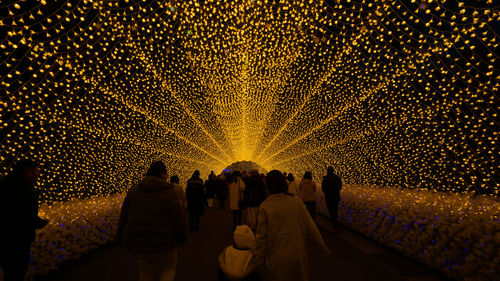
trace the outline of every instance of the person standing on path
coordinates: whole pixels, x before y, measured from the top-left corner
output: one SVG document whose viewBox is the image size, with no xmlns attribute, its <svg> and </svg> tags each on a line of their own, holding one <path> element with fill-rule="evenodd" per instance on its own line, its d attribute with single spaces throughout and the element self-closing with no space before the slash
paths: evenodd
<svg viewBox="0 0 500 281">
<path fill-rule="evenodd" d="M 338 175 L 334 173 L 333 167 L 329 166 L 327 169 L 327 173 L 322 182 L 322 190 L 325 195 L 325 199 L 329 213 L 332 226 L 336 230 L 338 227 L 338 206 L 341 199 L 340 197 L 340 193 L 342 186 L 342 180 Z"/>
<path fill-rule="evenodd" d="M 233 220 L 234 230 L 239 225 L 241 225 L 242 213 L 242 208 L 244 205 L 244 196 L 245 184 L 240 176 L 240 174 L 238 171 L 234 171 L 229 180 L 229 198 L 230 208 L 233 213 Z"/>
<path fill-rule="evenodd" d="M 145 281 L 158 280 L 158 274 L 161 281 L 173 281 L 175 277 L 178 257 L 177 246 L 186 242 L 187 235 L 184 211 L 182 207 L 176 190 L 167 180 L 167 170 L 163 161 L 152 162 L 144 179 L 135 187 L 130 190 L 124 200 L 119 220 L 116 242 L 132 253 L 136 254 L 139 267 L 139 281 Z"/>
<path fill-rule="evenodd" d="M 0 234 L 0 266 L 2 267 L 5 281 L 24 281 L 29 265 L 31 243 L 35 242 L 35 235 L 36 229 L 40 229 L 44 227 L 48 224 L 47 220 L 41 219 L 38 215 L 38 192 L 34 189 L 34 185 L 38 177 L 39 171 L 38 165 L 33 160 L 21 160 L 15 164 L 12 172 L 0 180 L 0 223 L 2 224 Z"/>
<path fill-rule="evenodd" d="M 298 188 L 298 183 L 295 179 L 292 173 L 288 173 L 287 177 L 288 191 L 290 193 L 296 195 L 298 195 L 298 191 L 299 187 Z"/>
<path fill-rule="evenodd" d="M 270 194 L 264 202 L 260 205 L 258 222 L 256 234 L 256 247 L 254 251 L 254 257 L 255 267 L 265 281 L 309 281 L 308 261 L 309 246 L 313 246 L 315 250 L 324 255 L 331 255 L 318 229 L 301 200 L 297 197 L 287 193 L 288 186 L 284 177 L 280 171 L 274 170 L 268 173 L 266 180 L 267 187 Z"/>
<path fill-rule="evenodd" d="M 175 175 L 170 178 L 170 182 L 178 193 L 179 199 L 182 207 L 187 207 L 187 205 L 185 193 L 185 188 L 180 184 L 180 180 L 178 176 L 176 175 Z"/>
<path fill-rule="evenodd" d="M 208 207 L 213 207 L 213 203 L 215 195 L 215 174 L 211 173 L 213 174 L 210 174 L 208 180 L 206 180 L 204 184 L 205 190 L 206 195 L 208 203 Z"/>
<path fill-rule="evenodd" d="M 313 220 L 315 220 L 316 210 L 316 184 L 313 180 L 312 177 L 312 173 L 308 171 L 304 175 L 299 185 L 299 189 L 301 193 L 302 197 L 302 199 Z"/>
<path fill-rule="evenodd" d="M 220 174 L 222 175 L 217 176 L 215 183 L 215 191 L 217 199 L 219 203 L 220 209 L 224 210 L 225 208 L 225 203 L 227 198 L 228 192 L 228 188 L 226 176 L 224 174 Z"/>
<path fill-rule="evenodd" d="M 261 180 L 260 174 L 256 170 L 252 170 L 249 177 L 244 193 L 245 202 L 247 209 L 247 224 L 251 227 L 249 228 L 255 229 L 257 225 L 258 213 L 258 208 L 263 201 L 265 200 L 266 196 L 265 184 Z"/>
<path fill-rule="evenodd" d="M 199 227 L 200 218 L 204 213 L 204 205 L 207 205 L 206 200 L 202 179 L 200 177 L 200 173 L 197 169 L 188 181 L 186 189 L 186 196 L 189 214 L 189 218 L 190 226 L 191 231 L 196 231 Z"/>
</svg>

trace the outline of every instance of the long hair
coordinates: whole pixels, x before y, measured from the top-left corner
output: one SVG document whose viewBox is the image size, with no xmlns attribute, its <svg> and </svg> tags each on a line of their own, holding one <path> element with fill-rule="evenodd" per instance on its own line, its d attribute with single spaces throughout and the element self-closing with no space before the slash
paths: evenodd
<svg viewBox="0 0 500 281">
<path fill-rule="evenodd" d="M 276 170 L 272 170 L 267 174 L 266 179 L 266 183 L 270 194 L 274 194 L 283 193 L 287 192 L 288 188 L 284 175 L 280 171 Z"/>
</svg>

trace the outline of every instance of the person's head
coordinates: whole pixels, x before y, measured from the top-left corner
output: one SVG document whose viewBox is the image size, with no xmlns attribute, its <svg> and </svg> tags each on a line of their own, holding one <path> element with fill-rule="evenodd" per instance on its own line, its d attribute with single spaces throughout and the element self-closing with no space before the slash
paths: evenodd
<svg viewBox="0 0 500 281">
<path fill-rule="evenodd" d="M 178 184 L 180 181 L 179 177 L 177 175 L 173 175 L 170 179 L 170 181 L 173 185 L 174 183 Z"/>
<path fill-rule="evenodd" d="M 287 179 L 291 182 L 295 181 L 294 180 L 294 177 L 292 173 L 289 173 L 287 177 Z"/>
<path fill-rule="evenodd" d="M 255 235 L 250 227 L 246 225 L 239 225 L 241 226 L 237 226 L 235 230 L 233 235 L 235 247 L 239 249 L 254 249 L 255 247 Z"/>
<path fill-rule="evenodd" d="M 195 170 L 192 176 L 192 178 L 199 178 L 200 176 L 200 172 L 197 170 Z"/>
<path fill-rule="evenodd" d="M 304 179 L 308 179 L 312 180 L 313 177 L 311 172 L 309 171 L 308 171 L 304 173 L 303 177 Z"/>
<path fill-rule="evenodd" d="M 274 194 L 283 193 L 287 192 L 288 188 L 284 175 L 279 171 L 277 170 L 272 170 L 267 174 L 266 179 L 266 184 L 268 188 L 270 194 Z"/>
<path fill-rule="evenodd" d="M 20 177 L 31 183 L 33 183 L 37 180 L 39 173 L 39 171 L 38 164 L 32 160 L 28 159 L 23 159 L 25 160 L 21 160 L 14 164 L 12 173 L 17 177 Z"/>
<path fill-rule="evenodd" d="M 167 169 L 165 164 L 161 161 L 154 161 L 150 166 L 146 174 L 146 176 L 150 176 L 159 177 L 165 179 L 167 179 Z"/>
<path fill-rule="evenodd" d="M 216 175 L 212 173 L 212 174 L 209 175 L 209 180 L 215 181 L 214 180 L 216 179 Z"/>
<path fill-rule="evenodd" d="M 327 169 L 327 175 L 333 175 L 334 173 L 334 168 L 332 166 L 328 166 Z"/>
</svg>

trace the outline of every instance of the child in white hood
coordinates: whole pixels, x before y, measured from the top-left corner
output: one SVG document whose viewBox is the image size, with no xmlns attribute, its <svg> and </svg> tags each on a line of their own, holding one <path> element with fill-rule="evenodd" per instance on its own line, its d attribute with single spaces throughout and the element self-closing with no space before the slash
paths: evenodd
<svg viewBox="0 0 500 281">
<path fill-rule="evenodd" d="M 255 235 L 249 226 L 245 225 L 237 226 L 237 227 L 234 233 L 234 245 L 226 247 L 219 256 L 218 260 L 219 264 L 219 281 L 224 281 L 228 280 L 233 281 L 255 281 L 260 280 L 253 265 L 253 256 L 252 252 L 255 248 Z"/>
</svg>

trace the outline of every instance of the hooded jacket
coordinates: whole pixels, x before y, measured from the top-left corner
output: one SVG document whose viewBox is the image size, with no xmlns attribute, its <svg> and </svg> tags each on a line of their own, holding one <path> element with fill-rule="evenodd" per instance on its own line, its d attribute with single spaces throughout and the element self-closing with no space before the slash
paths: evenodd
<svg viewBox="0 0 500 281">
<path fill-rule="evenodd" d="M 316 201 L 316 184 L 313 180 L 309 179 L 302 179 L 300 183 L 299 187 L 301 191 L 303 201 L 306 202 Z"/>
<path fill-rule="evenodd" d="M 129 191 L 123 203 L 119 222 L 117 239 L 119 243 L 123 242 L 124 248 L 134 253 L 160 253 L 169 251 L 173 249 L 179 244 L 184 243 L 187 235 L 185 215 L 180 203 L 177 192 L 172 185 L 165 180 L 158 177 L 151 176 L 147 176 L 139 185 Z"/>
</svg>

